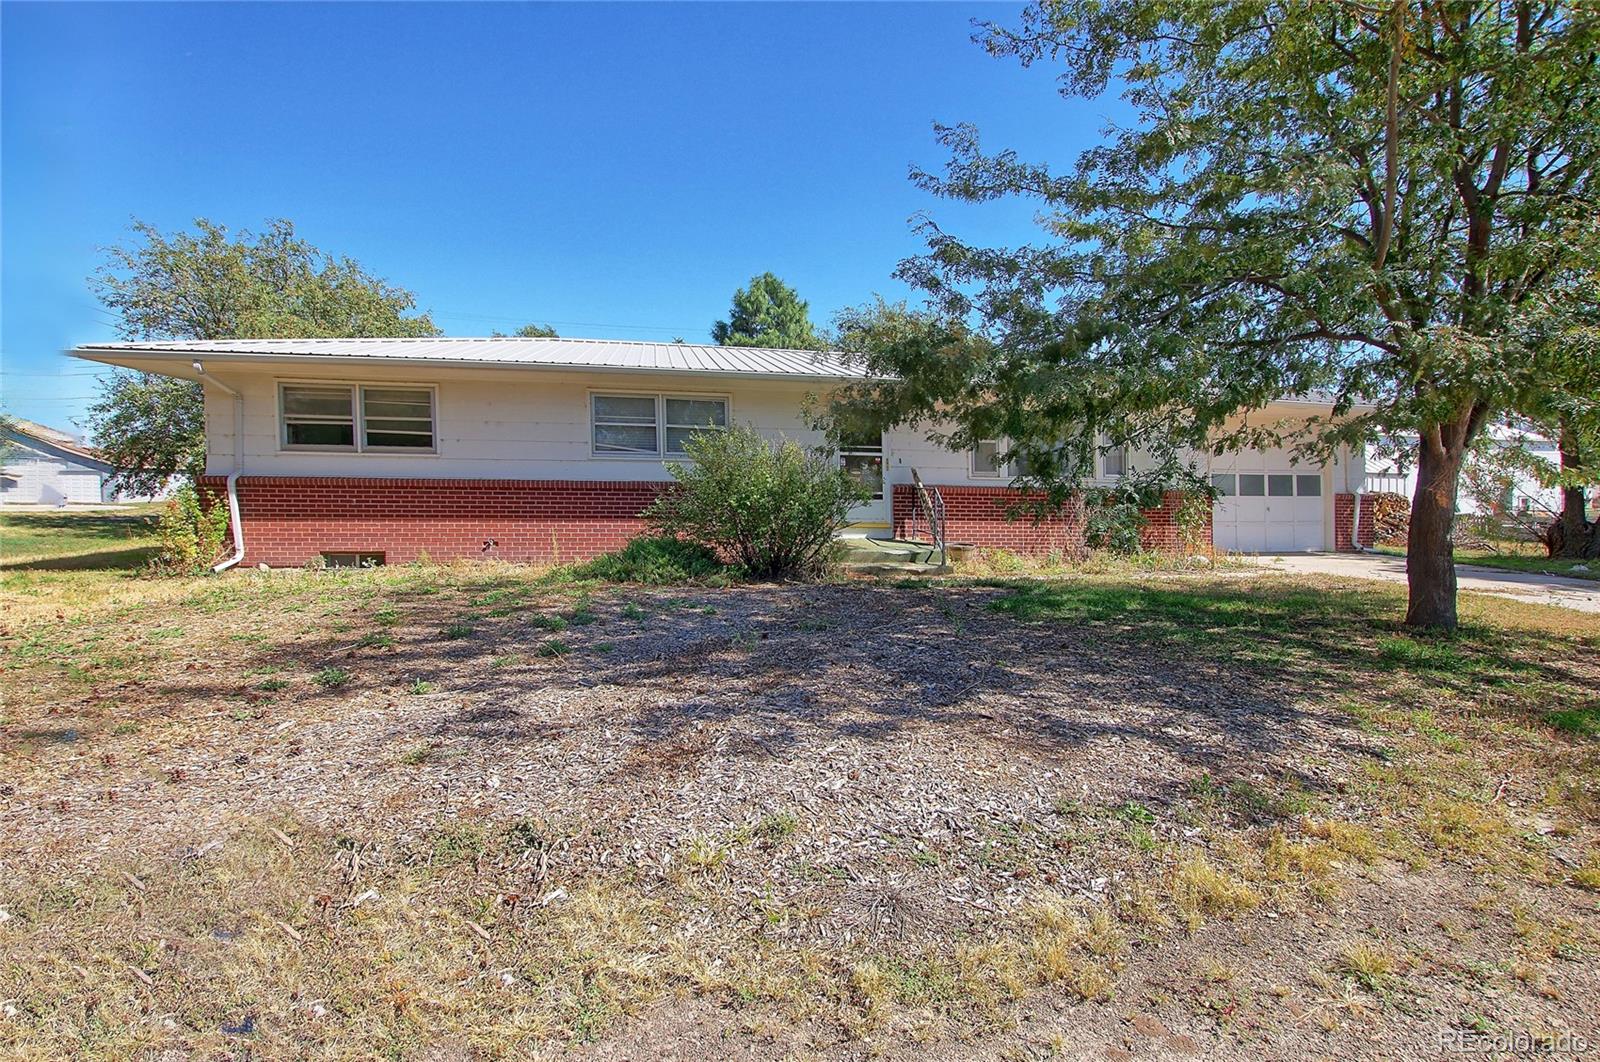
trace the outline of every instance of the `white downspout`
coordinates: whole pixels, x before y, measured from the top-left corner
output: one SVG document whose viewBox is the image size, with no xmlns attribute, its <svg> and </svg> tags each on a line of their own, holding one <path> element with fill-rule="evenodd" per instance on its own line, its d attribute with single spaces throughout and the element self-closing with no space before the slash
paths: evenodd
<svg viewBox="0 0 1600 1062">
<path fill-rule="evenodd" d="M 244 545 L 242 531 L 242 524 L 237 495 L 237 483 L 240 473 L 236 471 L 229 474 L 226 483 L 230 523 L 230 533 L 235 545 L 234 553 L 213 566 L 212 573 L 220 573 L 238 564 L 244 558 Z"/>
<path fill-rule="evenodd" d="M 1351 544 L 1354 551 L 1364 553 L 1369 551 L 1360 543 L 1360 527 L 1361 501 L 1364 490 L 1364 474 L 1363 476 L 1363 484 L 1357 488 L 1354 494 L 1354 509 L 1352 519 L 1352 539 Z"/>
<path fill-rule="evenodd" d="M 1366 471 L 1365 449 L 1363 444 L 1361 455 L 1361 460 L 1357 472 L 1359 476 L 1358 483 L 1354 493 L 1354 501 L 1352 518 L 1351 545 L 1355 552 L 1364 553 L 1369 551 L 1360 543 L 1360 528 L 1361 502 L 1364 491 Z M 1352 453 L 1351 465 L 1355 468 L 1356 462 Z"/>
<path fill-rule="evenodd" d="M 234 468 L 227 478 L 226 485 L 230 524 L 230 533 L 234 546 L 233 554 L 213 566 L 212 571 L 218 573 L 225 571 L 241 562 L 244 556 L 244 541 L 237 492 L 237 482 L 242 472 L 243 440 L 243 397 L 240 392 L 208 374 L 200 360 L 195 360 L 192 365 L 202 383 L 210 383 L 232 396 L 234 403 L 234 431 L 233 436 Z"/>
</svg>

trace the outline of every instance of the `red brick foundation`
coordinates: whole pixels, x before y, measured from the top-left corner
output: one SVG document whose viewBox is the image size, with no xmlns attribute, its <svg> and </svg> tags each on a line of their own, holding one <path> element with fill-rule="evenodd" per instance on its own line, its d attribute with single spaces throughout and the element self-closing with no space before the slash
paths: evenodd
<svg viewBox="0 0 1600 1062">
<path fill-rule="evenodd" d="M 559 563 L 580 560 L 617 548 L 647 529 L 640 514 L 667 484 L 658 482 L 403 479 L 243 476 L 238 485 L 246 565 L 299 566 L 326 552 L 380 552 L 388 563 L 412 562 L 425 553 L 430 559 L 493 558 L 522 562 Z M 200 480 L 201 489 L 220 498 L 227 478 L 207 475 Z"/>
<path fill-rule="evenodd" d="M 300 566 L 325 553 L 382 553 L 387 563 L 405 563 L 425 556 L 440 561 L 474 557 L 549 564 L 582 560 L 619 547 L 648 528 L 640 514 L 667 484 L 660 482 L 554 481 L 244 476 L 237 486 L 246 547 L 244 565 Z M 1009 487 L 940 486 L 946 505 L 950 540 L 1035 555 L 1079 556 L 1084 550 L 1083 505 L 1079 498 L 1040 522 L 1014 509 L 1024 497 Z M 1147 510 L 1142 538 L 1147 548 L 1174 552 L 1182 547 L 1175 517 L 1183 497 L 1173 492 L 1159 508 Z M 913 505 L 912 487 L 898 484 L 893 489 L 894 533 L 909 534 Z M 205 476 L 199 481 L 202 491 L 218 502 L 226 488 L 225 476 Z M 1210 543 L 1209 519 L 1198 539 L 1203 546 Z M 1363 510 L 1364 539 L 1370 530 L 1369 514 Z M 1348 539 L 1348 503 L 1343 532 Z"/>
<path fill-rule="evenodd" d="M 1185 501 L 1185 495 L 1176 491 L 1165 493 L 1161 506 L 1142 511 L 1147 521 L 1141 532 L 1141 542 L 1145 549 L 1158 552 L 1179 553 L 1194 551 L 1209 551 L 1212 544 L 1212 506 L 1208 503 L 1204 506 L 1204 522 L 1191 529 L 1186 542 L 1178 521 L 1178 514 Z"/>
<path fill-rule="evenodd" d="M 1349 493 L 1337 493 L 1334 498 L 1334 551 L 1353 552 L 1352 527 L 1356 495 Z M 1375 500 L 1372 494 L 1362 494 L 1361 501 L 1359 536 L 1362 547 L 1371 548 L 1375 542 Z"/>
<path fill-rule="evenodd" d="M 1035 555 L 1058 553 L 1064 556 L 1079 556 L 1086 550 L 1083 499 L 1073 497 L 1062 510 L 1038 522 L 1031 514 L 1017 511 L 1017 506 L 1028 498 L 1011 487 L 937 486 L 946 506 L 947 540 Z M 1147 549 L 1175 553 L 1184 548 L 1176 518 L 1183 501 L 1183 494 L 1171 491 L 1159 507 L 1145 510 L 1146 523 L 1140 538 Z M 894 535 L 904 537 L 910 533 L 915 509 L 914 487 L 902 484 L 893 487 L 892 506 Z M 1196 533 L 1197 546 L 1208 549 L 1212 538 L 1209 511 L 1204 524 Z"/>
</svg>

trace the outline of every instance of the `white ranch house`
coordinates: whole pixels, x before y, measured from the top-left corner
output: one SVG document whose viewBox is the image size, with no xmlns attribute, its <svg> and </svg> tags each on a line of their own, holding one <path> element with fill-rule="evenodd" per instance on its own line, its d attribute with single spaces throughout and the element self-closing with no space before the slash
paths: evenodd
<svg viewBox="0 0 1600 1062">
<path fill-rule="evenodd" d="M 861 373 L 840 356 L 802 351 L 582 339 L 428 338 L 205 341 L 89 344 L 71 352 L 90 361 L 203 381 L 206 401 L 208 487 L 220 493 L 233 484 L 246 564 L 297 565 L 322 556 L 335 562 L 485 556 L 534 561 L 570 560 L 617 547 L 644 527 L 637 515 L 670 477 L 665 463 L 678 458 L 690 432 L 741 422 L 774 439 L 821 442 L 803 416 L 807 403 Z M 1032 552 L 1070 548 L 1073 528 L 1059 520 L 1039 525 L 1004 518 L 1017 496 L 993 461 L 994 444 L 954 453 L 913 431 L 853 441 L 839 459 L 876 490 L 874 499 L 854 513 L 854 533 L 883 537 L 904 533 L 911 517 L 913 469 L 945 499 L 950 539 Z M 1219 549 L 1253 552 L 1310 551 L 1349 547 L 1352 514 L 1366 472 L 1364 454 L 1341 448 L 1327 465 L 1297 464 L 1286 451 L 1247 451 L 1202 460 L 1225 495 L 1215 506 L 1212 536 Z M 1255 414 L 1269 421 L 1329 413 L 1327 403 L 1288 400 Z M 1111 451 L 1102 455 L 1097 480 L 1108 484 L 1138 463 L 1140 454 Z M 1151 543 L 1175 547 L 1169 509 L 1151 512 Z"/>
</svg>

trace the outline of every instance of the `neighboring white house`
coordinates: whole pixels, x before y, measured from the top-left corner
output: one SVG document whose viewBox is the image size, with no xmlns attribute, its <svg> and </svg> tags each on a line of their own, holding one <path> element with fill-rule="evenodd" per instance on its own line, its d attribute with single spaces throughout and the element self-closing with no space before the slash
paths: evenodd
<svg viewBox="0 0 1600 1062">
<path fill-rule="evenodd" d="M 1416 459 L 1417 437 L 1410 436 L 1391 441 L 1367 451 L 1366 491 L 1399 493 L 1410 499 L 1414 496 L 1417 480 Z M 1536 478 L 1524 470 L 1516 469 L 1508 485 L 1494 503 L 1502 513 L 1526 513 L 1547 517 L 1560 512 L 1562 502 L 1560 489 L 1542 486 Z M 1490 447 L 1509 450 L 1518 446 L 1555 467 L 1560 467 L 1558 444 L 1543 435 L 1503 424 L 1493 424 L 1483 430 Z M 1484 508 L 1468 490 L 1462 488 L 1458 497 L 1457 511 L 1467 514 L 1480 514 Z M 1469 464 L 1478 459 L 1469 455 Z"/>
<path fill-rule="evenodd" d="M 106 486 L 113 469 L 98 453 L 71 434 L 18 418 L 7 418 L 0 433 L 0 504 L 38 504 L 60 506 L 80 504 L 100 504 L 113 501 L 147 501 L 147 497 L 119 497 Z"/>
<path fill-rule="evenodd" d="M 79 358 L 204 382 L 208 450 L 206 487 L 220 492 L 236 473 L 247 563 L 298 564 L 314 559 L 492 556 L 523 560 L 566 560 L 616 547 L 643 528 L 639 513 L 661 488 L 690 433 L 747 423 L 767 437 L 819 443 L 822 435 L 805 420 L 806 406 L 862 372 L 840 356 L 802 351 L 579 339 L 429 339 L 256 340 L 93 344 L 72 351 Z M 993 445 L 955 453 L 915 431 L 896 431 L 848 443 L 840 462 L 873 489 L 874 497 L 853 514 L 857 531 L 881 537 L 904 532 L 914 504 L 912 470 L 944 496 L 951 539 L 1039 552 L 1070 547 L 1071 527 L 1005 519 L 1019 496 L 992 461 Z M 1327 465 L 1297 463 L 1284 451 L 1248 451 L 1219 458 L 1200 457 L 1224 494 L 1214 510 L 1214 541 L 1219 548 L 1246 551 L 1321 550 L 1347 544 L 1351 503 L 1364 475 L 1364 455 L 1342 448 Z M 1263 421 L 1329 414 L 1329 403 L 1310 400 L 1280 403 L 1253 415 Z M 1138 464 L 1140 454 L 1102 453 L 1095 482 L 1112 483 Z M 1152 543 L 1174 547 L 1171 511 L 1152 512 Z"/>
</svg>

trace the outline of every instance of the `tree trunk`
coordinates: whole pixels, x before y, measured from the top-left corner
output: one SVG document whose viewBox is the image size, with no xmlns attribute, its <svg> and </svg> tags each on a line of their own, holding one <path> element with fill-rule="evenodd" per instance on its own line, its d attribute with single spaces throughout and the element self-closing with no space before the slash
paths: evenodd
<svg viewBox="0 0 1600 1062">
<path fill-rule="evenodd" d="M 1576 559 L 1584 556 L 1587 534 L 1587 521 L 1585 491 L 1582 486 L 1564 485 L 1562 489 L 1563 500 L 1561 518 L 1563 534 L 1560 553 L 1560 557 Z M 1569 426 L 1562 424 L 1559 441 L 1560 465 L 1563 472 L 1578 470 L 1581 465 L 1576 436 Z"/>
<path fill-rule="evenodd" d="M 1405 622 L 1408 626 L 1454 630 L 1457 624 L 1456 599 L 1457 588 L 1452 540 L 1460 474 L 1466 447 L 1439 440 L 1439 432 L 1423 431 L 1419 448 L 1418 475 L 1410 516 L 1407 544 L 1408 607 Z"/>
</svg>

